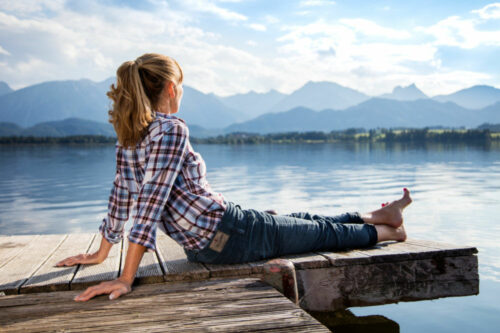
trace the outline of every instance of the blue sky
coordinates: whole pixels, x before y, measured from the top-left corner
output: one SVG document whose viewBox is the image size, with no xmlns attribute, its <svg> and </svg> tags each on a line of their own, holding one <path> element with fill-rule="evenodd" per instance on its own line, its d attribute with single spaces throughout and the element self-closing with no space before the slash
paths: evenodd
<svg viewBox="0 0 500 333">
<path fill-rule="evenodd" d="M 120 64 L 147 52 L 164 53 L 176 59 L 185 71 L 185 84 L 204 92 L 223 96 L 251 91 L 264 92 L 272 88 L 288 94 L 309 81 L 331 81 L 374 95 L 390 92 L 395 86 L 414 83 L 429 96 L 448 93 L 477 84 L 485 84 L 500 87 L 500 4 L 488 1 L 357 1 L 299 0 L 294 1 L 262 0 L 160 0 L 138 1 L 114 0 L 2 0 L 0 4 L 0 79 L 17 88 L 45 81 L 87 78 L 98 81 L 113 75 Z"/>
</svg>

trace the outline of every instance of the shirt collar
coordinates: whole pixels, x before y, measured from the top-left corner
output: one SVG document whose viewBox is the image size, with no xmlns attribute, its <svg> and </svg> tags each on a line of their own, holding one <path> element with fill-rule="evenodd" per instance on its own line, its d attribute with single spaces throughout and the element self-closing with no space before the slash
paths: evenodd
<svg viewBox="0 0 500 333">
<path fill-rule="evenodd" d="M 184 123 L 186 122 L 183 120 L 182 119 L 170 114 L 167 114 L 159 112 L 155 112 L 156 117 L 164 118 L 169 119 L 176 119 L 182 121 Z"/>
</svg>

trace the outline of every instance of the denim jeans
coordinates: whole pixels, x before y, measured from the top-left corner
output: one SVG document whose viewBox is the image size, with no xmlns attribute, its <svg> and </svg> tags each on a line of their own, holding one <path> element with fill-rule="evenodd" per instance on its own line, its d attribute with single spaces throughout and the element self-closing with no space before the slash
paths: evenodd
<svg viewBox="0 0 500 333">
<path fill-rule="evenodd" d="M 210 244 L 217 236 L 202 250 L 185 250 L 188 260 L 195 262 L 222 264 L 242 263 L 276 257 L 284 255 L 310 252 L 315 251 L 327 251 L 344 250 L 350 248 L 361 248 L 374 245 L 377 241 L 377 232 L 374 226 L 370 224 L 365 224 L 358 213 L 347 213 L 336 216 L 329 216 L 315 215 L 305 212 L 280 215 L 274 215 L 252 209 L 244 209 L 230 201 L 226 201 L 226 210 L 217 229 L 226 235 L 226 241 L 222 249 L 213 250 Z"/>
</svg>

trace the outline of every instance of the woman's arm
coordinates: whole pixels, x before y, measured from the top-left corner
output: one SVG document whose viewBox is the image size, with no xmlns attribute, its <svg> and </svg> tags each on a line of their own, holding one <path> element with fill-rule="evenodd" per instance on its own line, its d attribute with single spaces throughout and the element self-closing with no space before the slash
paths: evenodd
<svg viewBox="0 0 500 333">
<path fill-rule="evenodd" d="M 146 247 L 135 243 L 129 243 L 129 247 L 127 253 L 124 268 L 122 274 L 119 278 L 112 281 L 103 282 L 98 285 L 87 288 L 84 292 L 75 297 L 75 301 L 86 301 L 97 295 L 106 294 L 110 294 L 109 299 L 115 299 L 126 293 L 130 292 L 139 264 L 146 249 Z"/>
</svg>

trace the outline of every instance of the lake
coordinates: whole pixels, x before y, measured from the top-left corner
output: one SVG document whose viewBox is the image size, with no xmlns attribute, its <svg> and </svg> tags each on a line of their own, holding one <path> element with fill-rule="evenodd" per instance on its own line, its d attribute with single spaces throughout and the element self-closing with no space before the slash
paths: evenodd
<svg viewBox="0 0 500 333">
<path fill-rule="evenodd" d="M 500 325 L 500 258 L 500 243 L 497 238 L 500 234 L 500 148 L 491 146 L 443 145 L 413 147 L 358 144 L 197 145 L 193 146 L 204 158 L 207 164 L 208 180 L 213 189 L 244 208 L 275 209 L 280 213 L 308 211 L 326 215 L 333 215 L 348 211 L 369 211 L 379 207 L 382 202 L 393 200 L 401 196 L 403 187 L 408 187 L 412 192 L 414 203 L 406 209 L 405 224 L 409 237 L 476 246 L 479 250 L 480 295 L 350 309 L 357 315 L 382 315 L 398 323 L 402 332 L 488 332 Z M 0 151 L 0 234 L 36 234 L 84 232 L 96 232 L 102 219 L 106 214 L 107 202 L 113 179 L 115 166 L 114 146 L 79 147 L 53 146 L 37 146 L 23 147 L 1 146 Z"/>
</svg>

